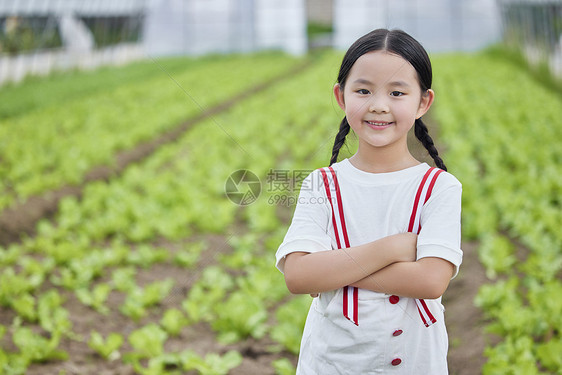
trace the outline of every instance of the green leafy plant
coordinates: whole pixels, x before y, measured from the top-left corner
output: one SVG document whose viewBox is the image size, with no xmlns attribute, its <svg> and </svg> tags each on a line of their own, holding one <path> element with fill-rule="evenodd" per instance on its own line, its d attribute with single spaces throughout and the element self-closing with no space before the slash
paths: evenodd
<svg viewBox="0 0 562 375">
<path fill-rule="evenodd" d="M 517 338 L 509 338 L 493 348 L 487 347 L 484 354 L 489 358 L 488 362 L 484 365 L 482 371 L 483 375 L 502 374 L 527 375 L 539 374 L 536 364 L 536 360 L 533 353 L 533 342 L 531 338 L 527 337 L 519 337 Z"/>
<path fill-rule="evenodd" d="M 32 291 L 34 288 L 30 282 L 24 275 L 16 274 L 15 270 L 11 267 L 7 267 L 0 275 L 0 305 L 5 306 L 9 306 L 11 300 L 15 297 L 23 294 L 26 292 Z"/>
<path fill-rule="evenodd" d="M 112 284 L 115 289 L 122 292 L 128 292 L 134 289 L 136 285 L 135 277 L 136 273 L 136 269 L 132 267 L 127 267 L 123 268 L 119 268 L 112 272 Z"/>
<path fill-rule="evenodd" d="M 120 355 L 119 350 L 123 343 L 123 337 L 121 334 L 113 332 L 111 333 L 104 339 L 101 334 L 93 330 L 90 334 L 90 338 L 88 342 L 88 346 L 94 350 L 105 359 L 113 360 L 119 358 Z"/>
<path fill-rule="evenodd" d="M 30 293 L 25 293 L 21 295 L 13 298 L 10 302 L 11 307 L 18 313 L 21 317 L 30 322 L 35 322 L 37 319 L 37 313 L 35 307 L 35 299 Z"/>
<path fill-rule="evenodd" d="M 142 294 L 142 299 L 143 305 L 148 306 L 152 306 L 160 303 L 163 299 L 167 297 L 174 284 L 174 280 L 170 278 L 163 280 L 154 282 L 146 286 Z"/>
<path fill-rule="evenodd" d="M 164 353 L 163 346 L 169 335 L 161 328 L 157 325 L 152 323 L 134 331 L 128 336 L 128 340 L 137 355 L 146 358 L 156 357 Z"/>
<path fill-rule="evenodd" d="M 159 304 L 169 293 L 175 282 L 171 279 L 166 279 L 161 281 L 156 281 L 143 288 L 136 286 L 128 292 L 126 299 L 119 309 L 125 315 L 130 317 L 134 320 L 137 321 L 147 314 L 147 308 Z"/>
<path fill-rule="evenodd" d="M 227 301 L 216 306 L 215 309 L 216 317 L 211 323 L 213 329 L 219 332 L 219 340 L 225 343 L 232 343 L 250 336 L 257 338 L 263 337 L 267 331 L 266 321 L 268 314 L 261 300 L 251 295 L 238 291 L 234 291 L 230 296 Z"/>
<path fill-rule="evenodd" d="M 184 371 L 196 370 L 200 375 L 226 375 L 232 369 L 240 365 L 242 361 L 242 357 L 240 353 L 236 351 L 230 351 L 221 356 L 214 353 L 209 353 L 203 358 L 191 351 L 185 351 L 180 354 L 180 358 Z"/>
<path fill-rule="evenodd" d="M 149 359 L 146 367 L 142 365 L 141 361 L 138 360 L 138 358 L 129 358 L 130 363 L 132 363 L 135 372 L 141 375 L 152 375 L 175 374 L 180 374 L 181 365 L 181 361 L 178 354 L 172 353 L 164 353 L 160 355 Z"/>
<path fill-rule="evenodd" d="M 3 267 L 14 265 L 17 261 L 22 255 L 22 247 L 15 244 L 13 244 L 6 248 L 0 246 L 0 266 Z"/>
<path fill-rule="evenodd" d="M 540 361 L 542 365 L 546 368 L 551 371 L 558 371 L 559 374 L 562 367 L 562 356 L 559 354 L 562 353 L 562 341 L 560 337 L 550 340 L 545 343 L 540 344 L 537 348 L 537 357 Z"/>
<path fill-rule="evenodd" d="M 63 300 L 59 293 L 54 289 L 52 289 L 39 296 L 37 305 L 38 313 L 38 319 L 42 328 L 54 335 L 63 334 L 67 334 L 71 332 L 72 324 L 70 320 L 68 311 L 62 306 Z"/>
<path fill-rule="evenodd" d="M 192 286 L 186 299 L 182 302 L 182 306 L 191 321 L 196 322 L 201 320 L 212 321 L 215 316 L 215 307 L 226 295 L 234 286 L 234 282 L 231 276 L 224 272 L 220 267 L 214 266 L 210 266 L 205 269 L 200 280 Z"/>
<path fill-rule="evenodd" d="M 177 336 L 179 334 L 183 327 L 187 325 L 189 321 L 182 312 L 182 311 L 178 309 L 173 308 L 165 311 L 163 316 L 160 322 L 161 326 L 165 329 L 166 332 L 173 336 Z"/>
<path fill-rule="evenodd" d="M 142 245 L 137 247 L 136 251 L 130 252 L 128 258 L 128 263 L 132 265 L 137 265 L 142 267 L 147 268 L 156 263 L 160 263 L 166 261 L 169 256 L 168 250 L 164 249 L 157 249 L 147 246 Z"/>
<path fill-rule="evenodd" d="M 307 313 L 311 303 L 311 298 L 307 295 L 302 295 L 294 298 L 277 309 L 276 314 L 277 324 L 272 327 L 271 334 L 271 338 L 275 341 L 281 344 L 292 353 L 298 354 L 300 349 L 300 344 Z"/>
<path fill-rule="evenodd" d="M 22 357 L 29 362 L 41 362 L 49 360 L 64 360 L 68 358 L 68 354 L 65 352 L 57 349 L 61 338 L 60 334 L 56 333 L 52 335 L 50 339 L 48 339 L 39 334 L 34 333 L 29 327 L 15 327 L 12 338 L 14 343 L 20 350 Z"/>
<path fill-rule="evenodd" d="M 276 360 L 272 362 L 272 364 L 276 372 L 276 375 L 295 375 L 296 371 L 296 370 L 290 361 L 286 358 L 282 358 Z"/>
<path fill-rule="evenodd" d="M 142 318 L 146 316 L 147 310 L 145 306 L 143 305 L 141 300 L 137 298 L 129 298 L 129 295 L 124 303 L 119 307 L 119 311 L 126 316 L 130 317 L 133 321 L 138 322 Z"/>
<path fill-rule="evenodd" d="M 90 291 L 87 289 L 77 289 L 75 292 L 78 299 L 84 304 L 91 307 L 97 311 L 103 314 L 109 314 L 109 308 L 105 304 L 110 292 L 111 292 L 112 288 L 109 284 L 101 283 L 96 285 L 92 291 Z"/>
<path fill-rule="evenodd" d="M 512 270 L 515 263 L 516 263 L 516 259 L 514 255 L 514 246 L 507 238 L 494 234 L 490 234 L 483 237 L 478 253 L 479 259 L 486 268 L 486 273 L 489 278 L 495 278 L 498 273 L 506 273 Z"/>
<path fill-rule="evenodd" d="M 179 266 L 187 268 L 192 268 L 198 261 L 202 253 L 206 246 L 205 242 L 199 242 L 197 243 L 189 244 L 186 249 L 182 249 L 175 254 L 174 259 L 174 263 Z"/>
</svg>

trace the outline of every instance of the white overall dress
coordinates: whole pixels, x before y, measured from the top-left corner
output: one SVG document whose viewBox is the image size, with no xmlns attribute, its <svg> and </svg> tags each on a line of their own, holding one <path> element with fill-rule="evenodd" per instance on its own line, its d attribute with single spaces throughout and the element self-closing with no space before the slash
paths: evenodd
<svg viewBox="0 0 562 375">
<path fill-rule="evenodd" d="M 371 292 L 351 287 L 345 287 L 335 291 L 321 293 L 318 298 L 314 298 L 308 314 L 301 344 L 297 375 L 329 375 L 346 374 L 350 375 L 397 374 L 443 375 L 448 374 L 447 363 L 448 339 L 444 321 L 444 309 L 439 300 L 420 300 Z M 328 198 L 331 202 L 333 233 L 339 248 L 349 247 L 337 177 L 332 168 L 321 169 Z M 410 232 L 419 233 L 420 227 L 420 214 L 424 204 L 429 197 L 436 179 L 442 171 L 435 168 L 429 168 L 418 188 L 408 227 Z"/>
</svg>

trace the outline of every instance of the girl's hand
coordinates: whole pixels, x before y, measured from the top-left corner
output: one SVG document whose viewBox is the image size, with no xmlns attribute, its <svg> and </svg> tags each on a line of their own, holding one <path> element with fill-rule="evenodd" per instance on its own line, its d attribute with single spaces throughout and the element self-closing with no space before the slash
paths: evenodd
<svg viewBox="0 0 562 375">
<path fill-rule="evenodd" d="M 296 251 L 289 254 L 285 257 L 284 274 L 286 284 L 290 292 L 294 294 L 315 294 L 319 292 L 331 291 L 356 282 L 394 263 L 414 262 L 416 258 L 416 251 L 417 235 L 410 233 L 402 233 L 391 236 L 384 237 L 374 241 L 340 250 L 327 250 L 314 252 Z"/>
<path fill-rule="evenodd" d="M 412 262 L 416 261 L 417 255 L 417 248 L 416 250 L 418 234 L 410 233 L 409 231 L 404 233 L 400 233 L 392 236 L 392 244 L 394 248 L 394 253 L 397 257 L 396 262 Z"/>
<path fill-rule="evenodd" d="M 313 298 L 315 298 L 319 296 L 319 293 L 312 293 L 309 295 Z"/>
</svg>

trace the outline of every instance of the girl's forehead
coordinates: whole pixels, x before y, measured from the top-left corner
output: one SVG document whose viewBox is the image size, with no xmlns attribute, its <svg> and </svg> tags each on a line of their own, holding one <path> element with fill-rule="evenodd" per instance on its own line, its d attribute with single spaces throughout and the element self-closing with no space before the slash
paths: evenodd
<svg viewBox="0 0 562 375">
<path fill-rule="evenodd" d="M 356 80 L 366 80 L 375 83 L 383 83 L 391 81 L 404 81 L 410 84 L 417 84 L 417 74 L 413 66 L 406 60 L 400 56 L 386 51 L 371 51 L 359 57 L 354 64 L 351 70 L 348 78 L 348 82 Z"/>
</svg>

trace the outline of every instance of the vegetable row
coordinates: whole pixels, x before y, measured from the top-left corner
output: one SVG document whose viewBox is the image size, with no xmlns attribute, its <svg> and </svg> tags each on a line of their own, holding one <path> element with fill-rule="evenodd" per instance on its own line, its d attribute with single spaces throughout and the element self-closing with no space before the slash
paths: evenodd
<svg viewBox="0 0 562 375">
<path fill-rule="evenodd" d="M 0 250 L 0 304 L 10 313 L 11 324 L 0 327 L 0 365 L 6 373 L 25 373 L 25 369 L 47 360 L 65 361 L 64 342 L 80 342 L 108 361 L 120 359 L 141 374 L 180 373 L 191 370 L 212 374 L 226 373 L 244 360 L 238 352 L 227 349 L 248 338 L 268 339 L 276 343 L 266 350 L 297 354 L 310 297 L 289 298 L 280 273 L 273 268 L 273 253 L 282 239 L 291 209 L 284 204 L 298 193 L 298 181 L 289 180 L 298 172 L 326 165 L 341 113 L 331 98 L 331 77 L 335 77 L 340 56 L 330 52 L 319 57 L 310 68 L 194 126 L 174 143 L 163 146 L 141 163 L 130 165 L 119 178 L 87 184 L 81 198 L 63 198 L 54 221 L 40 221 L 36 236 Z M 503 339 L 485 350 L 489 360 L 482 371 L 486 374 L 531 374 L 560 372 L 562 291 L 560 280 L 562 239 L 556 225 L 562 221 L 560 206 L 562 149 L 554 140 L 560 138 L 560 96 L 542 87 L 517 67 L 483 54 L 433 57 L 438 101 L 432 111 L 441 128 L 439 138 L 447 147 L 446 160 L 452 171 L 463 183 L 463 230 L 468 239 L 480 240 L 479 256 L 492 282 L 482 287 L 476 301 L 491 321 L 487 329 Z M 157 135 L 200 110 L 181 93 L 174 81 L 155 76 L 143 82 L 114 86 L 107 95 L 88 94 L 69 101 L 66 112 L 47 104 L 30 113 L 5 120 L 29 130 L 20 134 L 20 145 L 37 143 L 49 155 L 50 165 L 27 169 L 46 182 L 37 191 L 21 189 L 5 202 L 62 184 L 79 180 L 88 166 L 110 161 L 116 151 Z M 171 76 L 206 108 L 286 69 L 288 58 L 257 56 L 250 60 L 240 57 L 191 65 L 189 71 Z M 92 316 L 125 316 L 135 328 L 131 333 L 116 330 L 77 335 L 69 307 L 70 299 L 90 308 Z M 260 177 L 262 190 L 257 201 L 241 207 L 225 198 L 225 182 L 231 173 L 246 168 Z M 216 332 L 223 354 L 170 350 L 168 344 L 196 324 L 206 324 Z M 67 166 L 58 149 L 70 149 L 56 130 L 35 131 L 25 123 L 49 116 L 66 121 L 68 137 L 93 155 L 91 159 L 74 158 Z M 121 107 L 125 121 L 107 114 L 95 125 L 97 139 L 114 137 L 98 154 L 86 145 L 95 130 L 83 125 L 87 108 L 94 105 L 117 115 Z M 187 277 L 140 282 L 156 266 Z M 272 365 L 280 375 L 294 372 L 289 360 L 279 360 Z M 20 181 L 4 188 L 14 193 L 31 180 L 24 176 Z M 143 101 L 143 114 L 137 113 L 137 101 Z M 0 173 L 14 173 L 7 163 Z M 273 169 L 279 181 L 268 181 Z M 219 245 L 206 241 L 219 235 Z M 109 303 L 117 297 L 122 303 Z"/>
<path fill-rule="evenodd" d="M 446 157 L 452 171 L 463 183 L 463 230 L 468 239 L 480 239 L 479 256 L 491 281 L 481 288 L 475 301 L 489 319 L 488 331 L 502 338 L 498 344 L 488 346 L 485 351 L 488 361 L 483 369 L 483 374 L 523 374 L 560 373 L 562 369 L 562 320 L 559 315 L 562 310 L 562 232 L 559 227 L 562 220 L 562 162 L 562 145 L 557 141 L 562 135 L 562 102 L 560 93 L 552 91 L 533 80 L 530 74 L 508 61 L 482 53 L 475 55 L 448 56 L 435 59 L 436 91 L 439 97 L 434 114 L 440 125 L 441 135 L 448 148 Z"/>
<path fill-rule="evenodd" d="M 29 196 L 42 194 L 66 185 L 76 185 L 82 182 L 87 172 L 98 166 L 115 166 L 118 152 L 131 149 L 184 122 L 207 109 L 284 72 L 299 60 L 276 54 L 258 54 L 245 58 L 241 56 L 203 60 L 198 63 L 186 63 L 186 68 L 180 71 L 176 66 L 168 72 L 165 65 L 159 65 L 165 72 L 133 80 L 117 86 L 109 83 L 107 90 L 98 90 L 90 95 L 79 95 L 75 98 L 68 98 L 0 121 L 0 210 L 26 200 Z"/>
<path fill-rule="evenodd" d="M 107 182 L 100 181 L 87 184 L 80 199 L 69 197 L 62 199 L 54 221 L 43 220 L 38 224 L 37 235 L 0 251 L 0 303 L 13 314 L 12 324 L 3 328 L 5 348 L 0 355 L 0 363 L 7 373 L 24 373 L 26 368 L 48 360 L 65 360 L 61 342 L 87 343 L 92 350 L 108 360 L 120 358 L 141 374 L 179 373 L 191 369 L 204 373 L 219 374 L 239 365 L 242 358 L 239 353 L 225 351 L 224 355 L 167 350 L 165 344 L 193 324 L 209 324 L 225 348 L 249 337 L 260 339 L 268 335 L 277 344 L 267 350 L 297 352 L 309 297 L 289 300 L 280 272 L 274 269 L 272 256 L 283 235 L 279 212 L 284 208 L 272 206 L 267 199 L 280 192 L 267 188 L 266 179 L 270 170 L 325 164 L 339 114 L 329 104 L 330 83 L 325 78 L 336 75 L 333 69 L 338 56 L 330 54 L 315 62 L 311 68 L 239 103 L 230 110 L 198 123 L 175 142 L 161 147 L 143 162 L 128 167 L 122 175 Z M 133 332 L 91 332 L 89 336 L 75 334 L 69 310 L 70 299 L 90 308 L 92 316 L 126 316 L 136 328 Z M 224 190 L 228 175 L 239 169 L 249 169 L 261 178 L 263 194 L 251 205 L 239 206 L 228 200 Z M 141 286 L 139 277 L 157 266 L 166 267 L 170 274 L 187 276 L 152 281 Z M 289 374 L 294 369 L 286 359 L 272 364 L 280 374 Z M 205 239 L 198 243 L 192 239 L 210 237 L 220 235 L 222 245 L 210 245 Z M 210 263 L 202 262 L 205 252 L 210 254 Z M 121 304 L 108 303 L 116 299 L 122 300 Z M 294 195 L 296 190 L 281 192 Z"/>
</svg>

